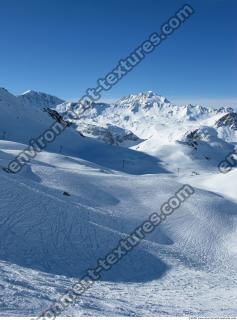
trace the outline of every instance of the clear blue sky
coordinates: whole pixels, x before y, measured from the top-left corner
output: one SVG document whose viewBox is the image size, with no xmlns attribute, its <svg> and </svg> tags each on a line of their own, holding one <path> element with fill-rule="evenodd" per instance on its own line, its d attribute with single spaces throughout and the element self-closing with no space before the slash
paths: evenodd
<svg viewBox="0 0 237 320">
<path fill-rule="evenodd" d="M 130 73 L 109 92 L 104 95 L 104 99 L 108 100 L 139 91 L 153 90 L 164 95 L 173 102 L 187 102 L 220 105 L 226 104 L 230 105 L 237 104 L 237 0 L 192 0 L 187 2 L 178 0 L 45 0 L 0 0 L 0 85 L 17 94 L 30 89 L 51 93 L 63 98 L 78 99 L 87 88 L 95 86 L 97 78 L 105 76 L 116 65 L 118 60 L 125 57 L 152 32 L 159 31 L 161 24 L 176 12 L 183 4 L 188 3 L 192 5 L 196 12 L 187 22 L 164 42 L 137 67 Z"/>
</svg>

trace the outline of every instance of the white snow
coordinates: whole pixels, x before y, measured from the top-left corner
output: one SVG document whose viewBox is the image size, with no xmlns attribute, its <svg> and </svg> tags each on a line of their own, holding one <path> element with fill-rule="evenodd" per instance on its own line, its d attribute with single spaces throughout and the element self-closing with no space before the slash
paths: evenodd
<svg viewBox="0 0 237 320">
<path fill-rule="evenodd" d="M 51 95 L 40 92 L 38 92 L 31 90 L 27 90 L 27 91 L 16 97 L 21 104 L 27 104 L 31 106 L 32 107 L 39 108 L 48 107 L 50 108 L 55 107 L 55 106 L 64 102 L 63 100 Z"/>
<path fill-rule="evenodd" d="M 167 108 L 169 112 L 173 108 L 165 97 L 149 93 L 139 95 L 143 110 L 138 105 L 138 112 L 133 110 L 138 97 L 131 96 L 123 99 L 116 105 L 103 107 L 89 112 L 91 117 L 94 111 L 99 125 L 107 123 L 110 116 L 114 120 L 111 124 L 131 131 L 142 139 L 150 138 L 130 148 L 109 145 L 90 138 L 83 138 L 72 128 L 68 128 L 56 141 L 23 168 L 19 174 L 10 174 L 0 169 L 0 285 L 1 289 L 0 316 L 37 316 L 47 308 L 79 279 L 87 268 L 95 267 L 97 257 L 103 257 L 116 246 L 119 240 L 127 235 L 155 211 L 186 182 L 195 187 L 195 194 L 190 198 L 123 260 L 109 271 L 103 273 L 103 279 L 97 283 L 62 314 L 69 316 L 209 316 L 237 316 L 237 253 L 236 246 L 237 216 L 236 169 L 225 175 L 218 172 L 218 164 L 233 148 L 234 144 L 219 138 L 212 119 L 217 114 L 206 115 L 206 110 L 195 106 L 195 114 L 199 120 L 182 120 L 187 111 L 194 107 L 182 107 L 179 123 L 165 111 L 161 118 L 157 109 Z M 0 168 L 4 167 L 21 151 L 26 147 L 30 138 L 35 138 L 52 123 L 52 119 L 39 108 L 21 103 L 16 97 L 1 88 L 0 93 L 0 131 L 2 135 L 0 142 Z M 199 128 L 200 138 L 196 150 L 185 141 L 185 133 Z M 118 107 L 121 113 L 111 113 Z M 89 114 L 83 116 L 89 124 Z M 71 196 L 63 195 L 66 190 Z M 173 112 L 178 113 L 178 106 Z M 151 106 L 145 103 L 152 102 Z"/>
</svg>

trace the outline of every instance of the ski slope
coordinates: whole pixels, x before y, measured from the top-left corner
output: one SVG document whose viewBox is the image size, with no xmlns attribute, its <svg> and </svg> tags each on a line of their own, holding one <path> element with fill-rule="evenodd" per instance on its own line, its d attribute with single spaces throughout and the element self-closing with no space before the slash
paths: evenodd
<svg viewBox="0 0 237 320">
<path fill-rule="evenodd" d="M 152 212 L 159 210 L 160 205 L 171 196 L 181 187 L 181 183 L 175 181 L 172 174 L 166 173 L 131 175 L 125 172 L 102 169 L 99 165 L 73 157 L 46 152 L 42 153 L 18 175 L 11 175 L 2 171 L 0 180 L 1 244 L 0 258 L 5 268 L 10 268 L 10 274 L 17 272 L 18 267 L 23 275 L 29 269 L 29 284 L 12 275 L 16 282 L 7 286 L 4 301 L 15 292 L 18 298 L 16 303 L 13 298 L 11 308 L 2 306 L 2 315 L 32 315 L 40 311 L 39 300 L 43 306 L 49 305 L 39 287 L 41 282 L 50 302 L 72 282 L 71 277 L 80 277 L 86 269 L 95 265 L 97 258 L 102 257 L 115 247 L 118 241 L 130 232 Z M 106 285 L 103 290 L 104 299 L 101 292 L 104 283 L 99 284 L 91 294 L 87 293 L 85 301 L 93 301 L 91 306 L 86 305 L 85 310 L 81 312 L 81 304 L 69 308 L 65 314 L 70 315 L 86 314 L 95 315 L 112 314 L 112 306 L 105 307 L 107 296 L 111 290 L 114 300 L 113 290 L 125 291 L 129 302 L 128 310 L 121 311 L 115 310 L 113 314 L 132 315 L 145 315 L 145 309 L 137 310 L 138 299 L 133 298 L 133 287 L 137 289 L 139 300 L 144 293 L 142 282 L 154 305 L 149 311 L 149 315 L 163 315 L 165 310 L 159 312 L 156 303 L 160 304 L 154 288 L 167 285 L 173 277 L 181 283 L 181 287 L 185 285 L 182 277 L 188 276 L 192 284 L 197 274 L 207 282 L 216 275 L 223 276 L 224 272 L 228 284 L 231 280 L 230 275 L 236 271 L 235 237 L 236 233 L 236 203 L 211 192 L 196 189 L 195 195 L 190 199 L 147 239 L 122 261 L 103 276 Z M 7 142 L 1 142 L 1 163 L 8 161 L 23 145 L 11 143 L 11 150 Z M 25 308 L 23 291 L 32 304 Z M 174 298 L 174 292 L 170 289 L 166 296 L 167 301 Z M 178 313 L 185 309 L 185 304 L 181 305 L 177 297 Z M 56 283 L 49 291 L 46 286 L 55 278 Z M 216 288 L 222 296 L 221 284 L 215 283 Z M 222 298 L 225 304 L 230 303 L 228 295 Z M 195 304 L 202 310 L 197 298 L 193 297 Z M 96 310 L 102 303 L 104 312 Z M 63 195 L 64 190 L 70 193 L 69 198 Z M 99 290 L 100 298 L 92 300 Z M 208 310 L 208 314 L 215 315 L 214 310 Z M 195 313 L 190 304 L 190 315 Z M 6 278 L 2 284 L 6 288 Z M 189 294 L 194 294 L 191 286 Z M 171 315 L 175 311 L 166 311 Z M 216 299 L 217 291 L 212 299 Z"/>
<path fill-rule="evenodd" d="M 237 252 L 236 248 L 237 218 L 236 169 L 224 175 L 218 173 L 218 164 L 233 148 L 234 144 L 219 138 L 214 128 L 210 129 L 211 123 L 200 123 L 201 138 L 195 149 L 184 140 L 160 139 L 160 133 L 154 130 L 151 137 L 130 148 L 109 145 L 88 137 L 83 137 L 70 127 L 57 139 L 25 166 L 19 174 L 9 174 L 3 170 L 27 145 L 29 139 L 37 137 L 52 123 L 52 119 L 37 106 L 22 102 L 5 90 L 1 89 L 0 146 L 0 285 L 1 289 L 0 316 L 38 316 L 73 285 L 88 269 L 95 267 L 97 258 L 102 258 L 114 248 L 121 239 L 127 236 L 154 211 L 159 212 L 160 206 L 176 193 L 185 182 L 195 187 L 195 193 L 121 261 L 110 270 L 102 274 L 102 278 L 77 301 L 64 311 L 62 315 L 73 316 L 208 316 L 237 316 Z M 163 137 L 169 137 L 173 121 L 163 129 Z M 181 138 L 185 132 L 184 125 L 178 129 Z M 163 107 L 168 101 L 158 96 Z M 126 98 L 123 108 L 129 112 Z M 148 99 L 158 99 L 150 95 Z M 205 109 L 196 109 L 205 113 Z"/>
</svg>

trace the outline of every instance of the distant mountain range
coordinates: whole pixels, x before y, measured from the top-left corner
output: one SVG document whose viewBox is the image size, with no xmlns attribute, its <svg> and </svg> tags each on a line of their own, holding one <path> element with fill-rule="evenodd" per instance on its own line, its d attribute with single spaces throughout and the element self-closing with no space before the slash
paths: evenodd
<svg viewBox="0 0 237 320">
<path fill-rule="evenodd" d="M 41 121 L 42 114 L 38 116 L 39 112 L 48 108 L 52 109 L 60 115 L 66 120 L 72 122 L 72 127 L 82 135 L 100 140 L 108 144 L 120 145 L 126 147 L 132 147 L 146 140 L 156 137 L 158 143 L 169 143 L 179 140 L 184 140 L 188 133 L 202 128 L 203 126 L 213 128 L 219 138 L 227 142 L 232 143 L 237 142 L 237 115 L 232 108 L 226 107 L 216 109 L 199 105 L 183 105 L 179 106 L 171 103 L 167 98 L 163 96 L 150 91 L 124 97 L 115 102 L 110 104 L 100 102 L 91 104 L 85 109 L 83 103 L 69 102 L 48 94 L 31 90 L 17 96 L 12 95 L 5 89 L 1 87 L 0 92 L 1 105 L 14 105 L 17 109 L 21 108 L 21 118 L 24 108 L 28 108 L 24 115 L 27 118 L 29 114 L 37 112 L 37 115 L 31 117 L 31 121 Z M 78 119 L 73 119 L 70 114 L 70 109 L 78 114 Z"/>
</svg>

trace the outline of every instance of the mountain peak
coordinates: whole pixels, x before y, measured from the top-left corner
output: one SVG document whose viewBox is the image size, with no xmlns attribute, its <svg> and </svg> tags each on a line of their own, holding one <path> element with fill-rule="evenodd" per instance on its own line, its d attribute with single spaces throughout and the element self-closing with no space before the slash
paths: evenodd
<svg viewBox="0 0 237 320">
<path fill-rule="evenodd" d="M 132 94 L 124 97 L 120 99 L 115 103 L 118 104 L 129 104 L 127 105 L 139 104 L 144 107 L 150 106 L 154 104 L 155 103 L 158 105 L 162 105 L 166 103 L 169 104 L 171 104 L 170 103 L 167 98 L 152 91 L 144 91 L 146 92 L 141 92 L 136 94 Z"/>
<path fill-rule="evenodd" d="M 3 91 L 8 92 L 8 90 L 6 88 L 2 87 L 0 87 L 0 91 Z"/>
<path fill-rule="evenodd" d="M 61 104 L 65 101 L 55 96 L 50 95 L 46 93 L 34 91 L 35 90 L 27 90 L 27 91 L 23 93 L 17 97 L 20 102 L 33 105 L 35 107 L 40 108 L 47 107 L 51 108 L 57 106 L 55 105 Z"/>
<path fill-rule="evenodd" d="M 0 95 L 1 101 L 6 101 L 4 102 L 16 99 L 15 96 L 6 89 L 4 87 L 0 87 Z"/>
<path fill-rule="evenodd" d="M 233 112 L 230 112 L 219 119 L 215 124 L 217 128 L 224 127 L 228 127 L 233 130 L 237 130 L 237 113 Z"/>
<path fill-rule="evenodd" d="M 35 93 L 37 92 L 32 90 L 28 90 L 24 92 L 20 95 L 28 95 L 34 93 Z"/>
<path fill-rule="evenodd" d="M 0 87 L 0 95 L 3 96 L 11 95 L 12 97 L 12 95 L 6 88 L 2 87 Z"/>
</svg>

